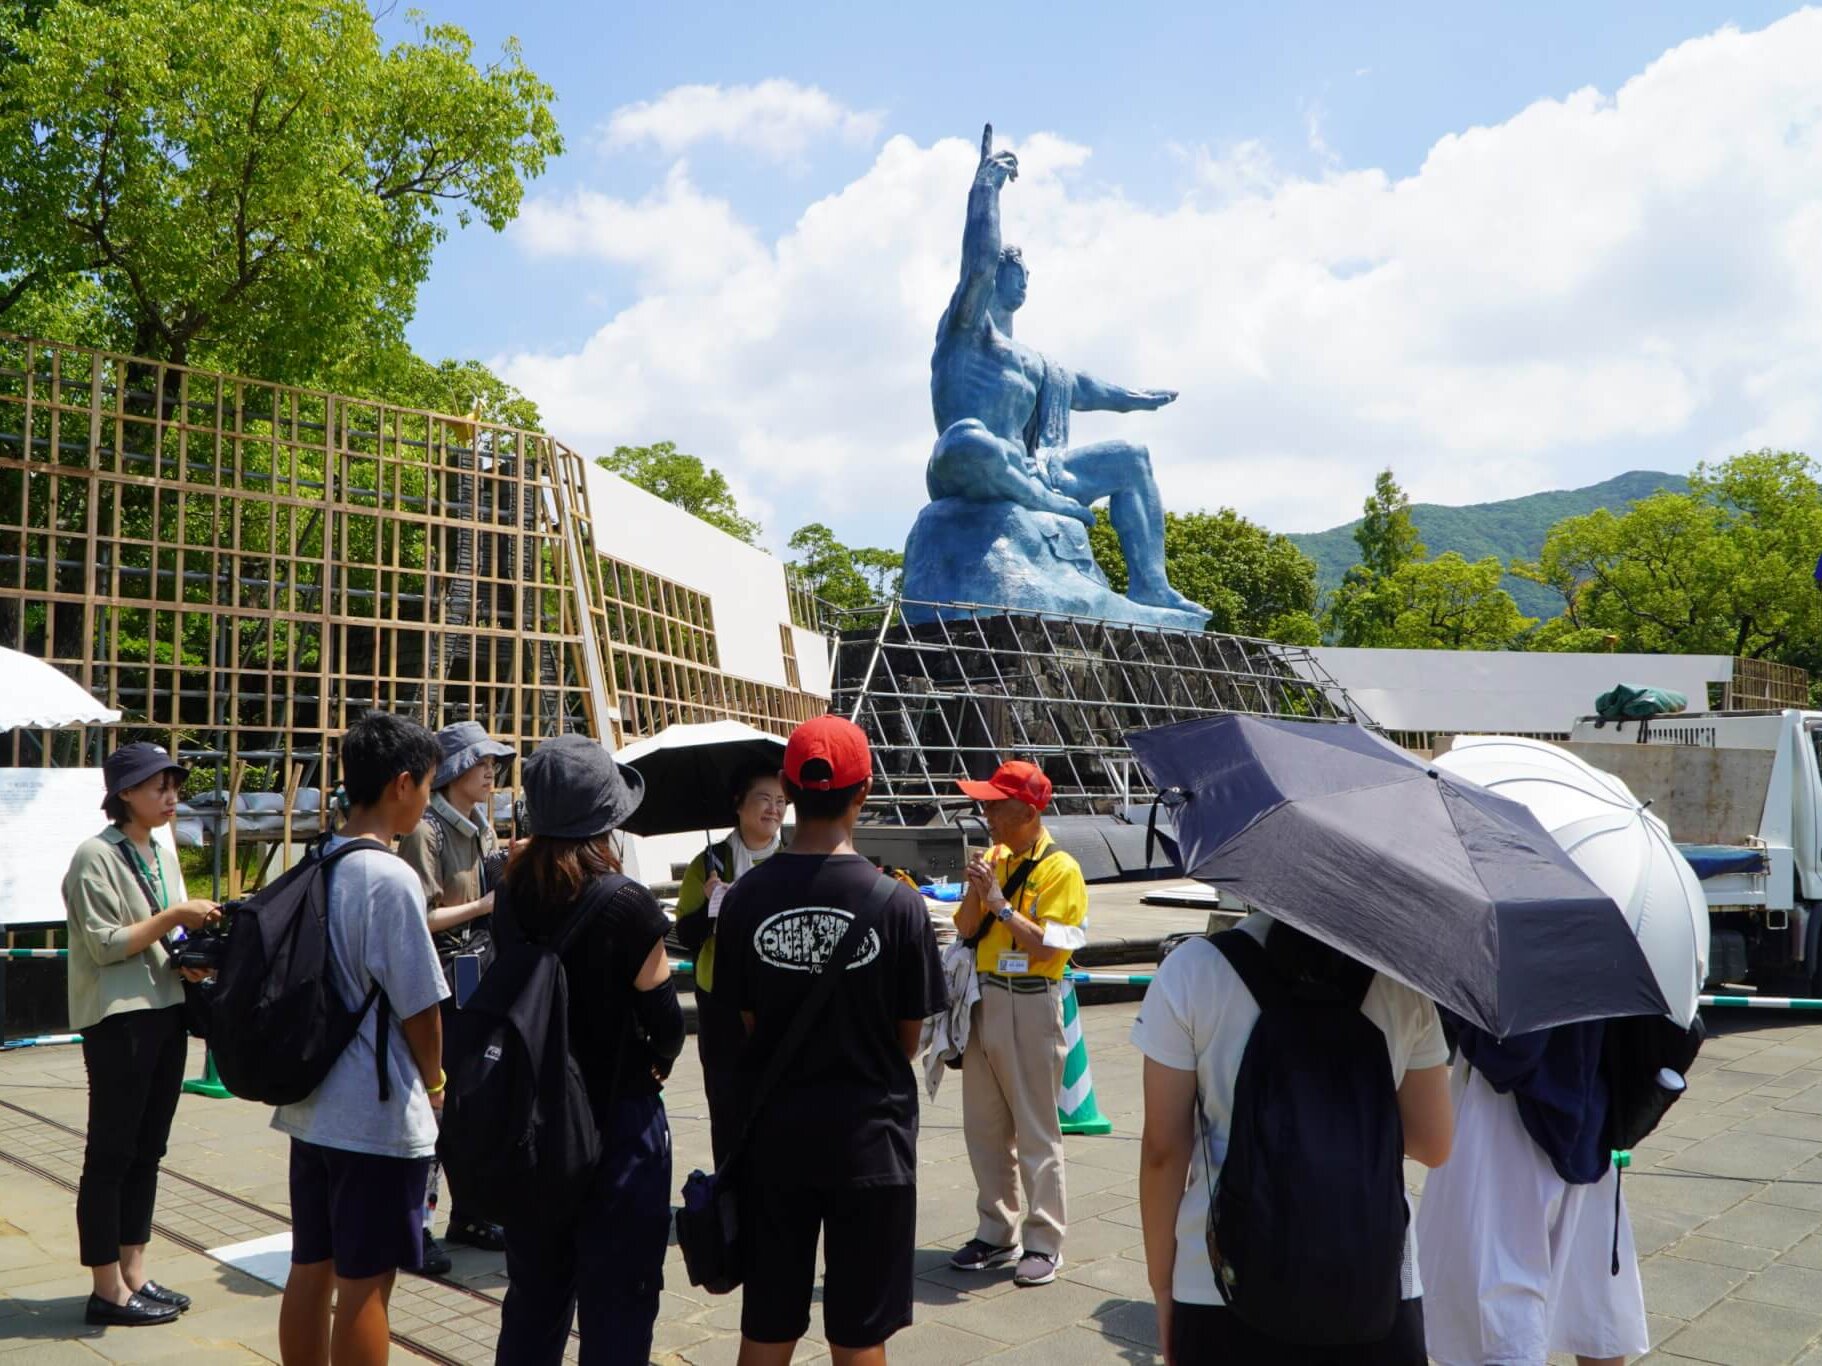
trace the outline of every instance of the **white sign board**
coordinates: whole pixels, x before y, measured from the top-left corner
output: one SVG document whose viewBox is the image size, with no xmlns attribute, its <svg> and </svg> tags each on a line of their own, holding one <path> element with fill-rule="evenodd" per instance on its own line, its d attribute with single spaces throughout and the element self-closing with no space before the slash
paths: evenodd
<svg viewBox="0 0 1822 1366">
<path fill-rule="evenodd" d="M 0 926 L 62 922 L 66 918 L 60 888 L 75 849 L 86 839 L 103 831 L 107 822 L 100 808 L 105 786 L 100 769 L 0 768 Z M 155 837 L 172 849 L 170 826 L 155 831 Z"/>
</svg>

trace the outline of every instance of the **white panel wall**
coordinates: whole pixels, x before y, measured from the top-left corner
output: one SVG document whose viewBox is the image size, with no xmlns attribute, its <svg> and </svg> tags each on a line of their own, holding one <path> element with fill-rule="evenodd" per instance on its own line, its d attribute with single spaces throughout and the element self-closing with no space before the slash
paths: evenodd
<svg viewBox="0 0 1822 1366">
<path fill-rule="evenodd" d="M 590 505 L 598 551 L 705 593 L 711 598 L 722 671 L 728 674 L 779 687 L 787 686 L 779 628 L 791 621 L 783 565 L 770 554 L 747 545 L 588 461 L 585 465 Z M 804 690 L 827 695 L 830 668 L 824 641 L 814 633 L 798 630 L 795 641 Z"/>
</svg>

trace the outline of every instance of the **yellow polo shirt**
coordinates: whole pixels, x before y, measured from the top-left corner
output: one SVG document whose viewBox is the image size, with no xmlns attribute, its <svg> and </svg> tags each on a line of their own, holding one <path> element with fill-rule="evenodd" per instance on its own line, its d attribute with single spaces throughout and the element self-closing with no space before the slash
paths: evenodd
<svg viewBox="0 0 1822 1366">
<path fill-rule="evenodd" d="M 1079 866 L 1069 853 L 1058 849 L 1037 865 L 1017 894 L 1009 899 L 1015 910 L 1042 925 L 1049 923 L 1075 927 L 1084 926 L 1087 910 L 1086 884 Z M 1007 926 L 994 921 L 977 948 L 977 972 L 999 973 L 1001 954 L 1018 951 Z M 1054 842 L 1046 831 L 1028 854 L 1016 855 L 1003 846 L 994 846 L 987 855 L 998 882 L 1003 888 L 1021 865 L 1053 848 Z M 1030 965 L 1025 974 L 1060 979 L 1069 966 L 1070 954 L 1063 953 L 1046 963 Z"/>
</svg>

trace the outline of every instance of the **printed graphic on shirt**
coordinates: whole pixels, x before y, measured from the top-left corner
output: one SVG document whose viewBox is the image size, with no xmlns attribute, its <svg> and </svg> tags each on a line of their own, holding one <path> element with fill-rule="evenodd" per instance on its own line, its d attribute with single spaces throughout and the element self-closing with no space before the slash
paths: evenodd
<svg viewBox="0 0 1822 1366">
<path fill-rule="evenodd" d="M 811 971 L 819 968 L 833 953 L 853 919 L 852 912 L 832 907 L 800 907 L 777 913 L 761 921 L 754 933 L 754 951 L 761 960 L 774 967 L 794 971 Z M 870 929 L 861 947 L 847 966 L 850 971 L 875 961 L 882 950 L 878 931 Z"/>
</svg>

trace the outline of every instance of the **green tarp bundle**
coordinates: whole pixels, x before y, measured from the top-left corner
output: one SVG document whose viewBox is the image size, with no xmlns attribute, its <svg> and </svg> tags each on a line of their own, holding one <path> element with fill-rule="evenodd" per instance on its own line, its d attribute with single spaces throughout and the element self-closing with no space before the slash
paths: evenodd
<svg viewBox="0 0 1822 1366">
<path fill-rule="evenodd" d="M 1614 689 L 1599 696 L 1595 703 L 1597 717 L 1613 722 L 1628 719 L 1641 719 L 1681 712 L 1687 709 L 1686 695 L 1673 690 L 1623 684 L 1619 684 Z"/>
</svg>

